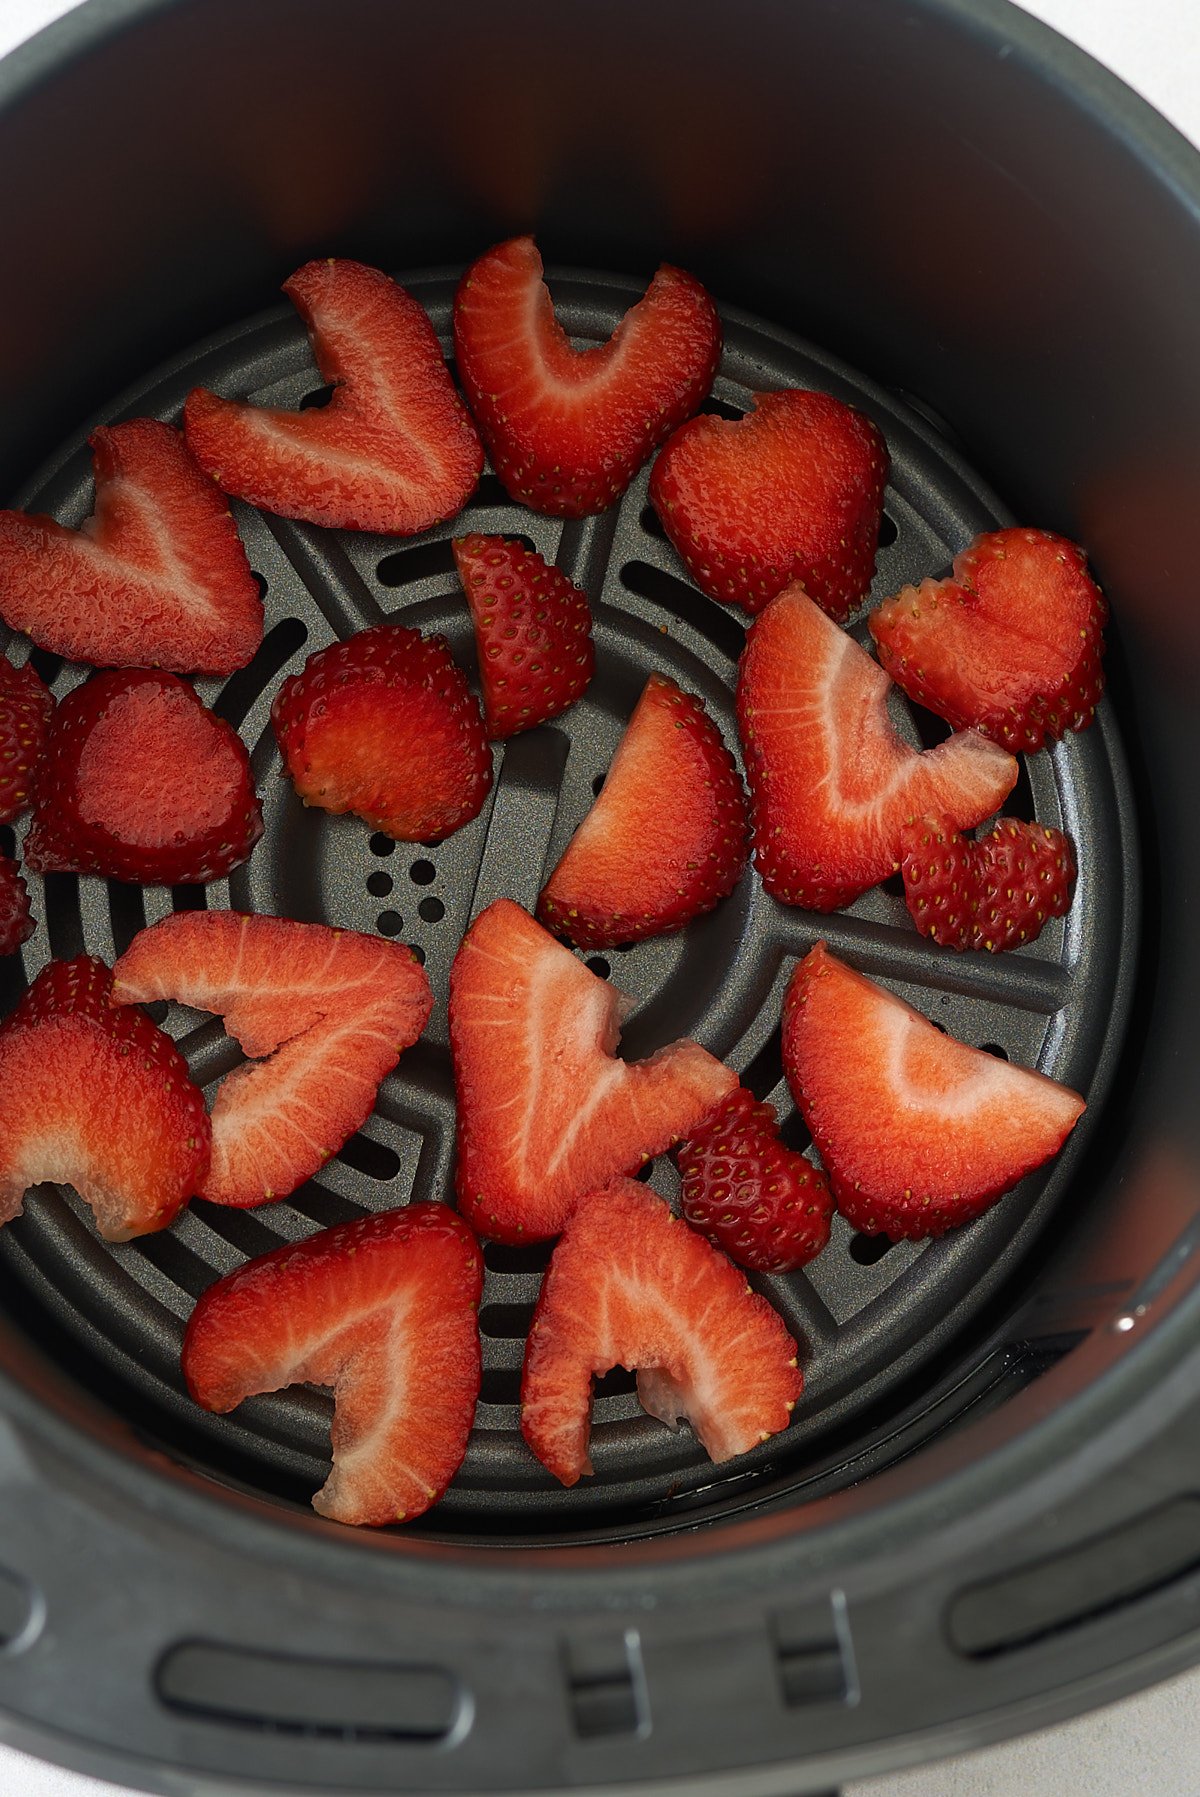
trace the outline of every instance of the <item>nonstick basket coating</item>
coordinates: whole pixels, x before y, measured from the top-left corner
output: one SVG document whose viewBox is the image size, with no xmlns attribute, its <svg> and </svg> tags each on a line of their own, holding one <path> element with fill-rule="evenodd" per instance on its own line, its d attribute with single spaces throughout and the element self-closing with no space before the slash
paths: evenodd
<svg viewBox="0 0 1200 1797">
<path fill-rule="evenodd" d="M 453 1196 L 454 1110 L 445 1013 L 449 965 L 469 920 L 501 893 L 532 907 L 541 883 L 593 798 L 648 674 L 660 668 L 701 697 L 736 750 L 732 684 L 744 635 L 742 614 L 705 599 L 688 582 L 647 501 L 645 470 L 616 509 L 581 523 L 544 519 L 512 503 L 489 470 L 469 506 L 450 524 L 408 541 L 321 530 L 234 507 L 266 604 L 266 638 L 249 668 L 197 690 L 246 737 L 264 804 L 265 834 L 248 865 L 206 888 L 144 888 L 58 874 L 30 884 L 39 932 L 0 975 L 5 1010 L 49 956 L 88 951 L 111 961 L 146 922 L 196 905 L 273 912 L 403 938 L 425 960 L 436 998 L 431 1026 L 383 1086 L 376 1112 L 337 1157 L 288 1200 L 245 1213 L 195 1201 L 166 1233 L 115 1246 L 100 1241 L 75 1195 L 44 1187 L 0 1236 L 0 1280 L 28 1328 L 71 1352 L 72 1370 L 178 1456 L 229 1484 L 301 1506 L 326 1475 L 331 1399 L 311 1388 L 250 1400 L 229 1417 L 208 1417 L 186 1397 L 178 1364 L 183 1327 L 198 1294 L 247 1258 L 364 1211 Z M 1065 828 L 1075 841 L 1080 871 L 1073 909 L 1025 950 L 999 957 L 948 952 L 916 935 L 895 879 L 832 918 L 779 907 L 748 872 L 728 902 L 682 934 L 583 958 L 635 999 L 622 1050 L 636 1058 L 681 1035 L 695 1036 L 779 1109 L 787 1142 L 809 1144 L 781 1072 L 779 1021 L 783 990 L 794 962 L 819 938 L 957 1036 L 1080 1089 L 1090 1106 L 1061 1157 L 974 1224 L 937 1243 L 889 1245 L 836 1221 L 830 1248 L 804 1272 L 754 1279 L 799 1337 L 807 1386 L 789 1431 L 727 1467 L 714 1469 L 686 1428 L 673 1433 L 640 1412 L 632 1374 L 619 1369 L 599 1383 L 592 1450 L 597 1476 L 566 1492 L 551 1481 L 519 1437 L 517 1404 L 524 1339 L 549 1246 L 485 1246 L 483 1394 L 465 1465 L 421 1533 L 453 1536 L 633 1534 L 806 1472 L 963 1329 L 1019 1263 L 1070 1186 L 1072 1171 L 1100 1120 L 1128 1009 L 1139 894 L 1132 815 L 1117 724 L 1106 700 L 1093 728 L 1029 759 L 1006 811 Z M 523 536 L 588 591 L 595 613 L 597 676 L 583 700 L 551 725 L 497 746 L 495 788 L 480 818 L 439 846 L 394 844 L 355 819 L 304 809 L 281 772 L 268 712 L 279 682 L 326 642 L 387 618 L 446 636 L 459 663 L 474 671 L 474 635 L 454 570 L 449 538 L 468 529 Z M 746 410 L 752 390 L 788 385 L 821 387 L 865 409 L 885 432 L 893 460 L 874 596 L 939 571 L 978 532 L 1011 520 L 936 423 L 779 327 L 725 308 L 725 350 L 710 406 L 730 417 Z M 175 421 L 192 385 L 289 407 L 323 398 L 302 325 L 282 306 L 189 351 L 119 399 L 104 419 L 146 414 Z M 606 275 L 569 273 L 550 280 L 561 318 L 577 342 L 605 339 L 639 290 Z M 77 525 L 92 505 L 85 428 L 19 500 Z M 177 1006 L 155 1008 L 207 1088 L 242 1058 L 217 1021 Z M 449 354 L 454 272 L 398 275 L 428 309 Z M 939 741 L 947 727 L 894 694 L 894 719 L 912 742 Z M 87 673 L 37 651 L 33 658 L 60 696 Z M 679 1180 L 667 1158 L 654 1163 L 650 1183 L 670 1199 Z"/>
</svg>

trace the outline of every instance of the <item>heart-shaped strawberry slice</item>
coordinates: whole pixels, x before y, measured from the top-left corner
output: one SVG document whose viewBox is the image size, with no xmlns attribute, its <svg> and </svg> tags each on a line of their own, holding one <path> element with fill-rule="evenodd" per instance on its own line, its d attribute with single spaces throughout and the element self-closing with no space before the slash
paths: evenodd
<svg viewBox="0 0 1200 1797">
<path fill-rule="evenodd" d="M 953 563 L 953 578 L 906 588 L 880 606 L 868 620 L 883 666 L 910 697 L 938 713 L 957 729 L 974 727 L 1013 750 L 1030 752 L 1090 723 L 1104 686 L 1102 663 L 1106 601 L 1089 575 L 1083 550 L 1066 539 L 1041 530 L 1014 528 L 981 535 Z"/>
<path fill-rule="evenodd" d="M 667 442 L 652 471 L 649 490 L 664 527 L 697 585 L 709 596 L 756 613 L 793 581 L 801 582 L 806 593 L 840 623 L 867 592 L 873 573 L 889 459 L 883 436 L 869 419 L 831 396 L 801 389 L 757 394 L 751 412 L 736 421 L 705 414 L 682 426 Z"/>
<path fill-rule="evenodd" d="M 974 948 L 994 953 L 1035 940 L 1050 917 L 1064 916 L 1069 908 L 1076 868 L 1071 841 L 1056 828 L 1004 817 L 978 842 L 957 833 L 946 816 L 927 816 L 912 821 L 903 833 L 901 867 L 908 909 L 920 933 L 952 949 Z"/>
</svg>

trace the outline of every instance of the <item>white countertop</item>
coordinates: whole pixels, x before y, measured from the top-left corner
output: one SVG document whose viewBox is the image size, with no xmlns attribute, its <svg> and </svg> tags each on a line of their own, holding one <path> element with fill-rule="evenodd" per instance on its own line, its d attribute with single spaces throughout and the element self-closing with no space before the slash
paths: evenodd
<svg viewBox="0 0 1200 1797">
<path fill-rule="evenodd" d="M 1200 1797 L 1200 1673 L 1200 1668 L 1156 1689 L 1059 1728 L 947 1762 L 847 1787 L 843 1797 L 1144 1797 Z M 1025 8 L 1076 41 L 1135 87 L 1194 142 L 1200 145 L 1200 0 L 1025 0 Z M 117 1786 L 64 1771 L 0 1746 L 0 1797 L 120 1797 Z M 71 8 L 72 0 L 0 0 L 0 55 Z"/>
</svg>

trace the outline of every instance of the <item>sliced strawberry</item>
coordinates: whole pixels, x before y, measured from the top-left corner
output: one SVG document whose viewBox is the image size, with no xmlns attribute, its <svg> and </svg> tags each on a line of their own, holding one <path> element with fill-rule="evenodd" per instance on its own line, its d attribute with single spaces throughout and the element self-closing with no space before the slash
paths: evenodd
<svg viewBox="0 0 1200 1797">
<path fill-rule="evenodd" d="M 788 1081 L 826 1166 L 839 1210 L 858 1230 L 920 1240 L 973 1220 L 1029 1173 L 1057 1153 L 1086 1106 L 1081 1096 L 1052 1080 L 948 1037 L 891 993 L 840 962 L 819 942 L 796 968 L 784 1006 L 783 1057 Z"/>
<path fill-rule="evenodd" d="M 111 970 L 93 958 L 81 956 L 45 966 L 0 1029 L 0 1223 L 19 1215 L 25 1190 L 46 1180 L 71 1185 L 92 1208 L 98 1229 L 105 1239 L 119 1241 L 165 1227 L 202 1182 L 209 1162 L 210 1130 L 203 1099 L 173 1043 L 142 1011 L 113 1004 Z"/>
<path fill-rule="evenodd" d="M 43 648 L 70 659 L 108 667 L 157 666 L 181 672 L 229 673 L 247 664 L 263 638 L 263 609 L 258 589 L 225 499 L 196 463 L 177 430 L 151 419 L 137 419 L 92 433 L 96 509 L 80 530 L 72 530 L 45 516 L 0 511 L 0 616 Z"/>
<path fill-rule="evenodd" d="M 310 655 L 300 673 L 285 680 L 272 706 L 272 721 L 285 765 L 304 803 L 335 813 L 354 812 L 375 829 L 403 841 L 439 841 L 479 814 L 492 784 L 492 763 L 479 706 L 441 636 L 423 638 L 417 631 L 396 624 L 380 624 Z"/>
<path fill-rule="evenodd" d="M 475 428 L 452 382 L 429 318 L 416 300 L 381 271 L 348 259 L 322 259 L 305 264 L 283 286 L 306 324 L 322 380 L 336 387 L 328 404 L 295 412 L 224 399 L 199 387 L 188 396 L 184 426 L 192 452 L 225 491 L 266 510 L 320 525 L 409 536 L 455 514 L 475 488 L 484 462 Z"/>
<path fill-rule="evenodd" d="M 219 1015 L 252 1062 L 229 1075 L 217 1090 L 212 1112 L 213 1160 L 201 1194 L 214 1202 L 244 1208 L 285 1197 L 322 1165 L 366 1119 L 375 1104 L 379 1084 L 425 1027 L 433 1003 L 426 973 L 406 946 L 363 934 L 263 915 L 200 911 L 173 914 L 137 935 L 114 969 L 114 997 L 120 1004 L 169 998 Z"/>
<path fill-rule="evenodd" d="M 314 1510 L 340 1522 L 379 1526 L 415 1519 L 439 1499 L 463 1461 L 480 1386 L 481 1358 L 476 1312 L 482 1287 L 482 1257 L 470 1228 L 443 1204 L 418 1203 L 401 1210 L 356 1218 L 251 1261 L 206 1290 L 192 1314 L 183 1343 L 183 1370 L 193 1399 L 207 1410 L 227 1413 L 247 1397 L 302 1382 L 334 1387 L 333 1472 L 313 1500 Z"/>
<path fill-rule="evenodd" d="M 833 1206 L 827 1176 L 802 1155 L 787 1148 L 779 1138 L 775 1107 L 757 1101 L 752 1093 L 739 1086 L 703 1128 L 678 1148 L 677 1160 L 682 1180 L 682 1209 L 685 1220 L 740 1265 L 765 1272 L 788 1272 L 814 1259 L 828 1243 Z"/>
<path fill-rule="evenodd" d="M 998 952 L 1036 939 L 1047 920 L 1068 912 L 1076 869 L 1070 840 L 1055 828 L 1003 817 L 978 843 L 957 834 L 947 819 L 927 816 L 907 825 L 902 840 L 902 870 L 907 906 L 920 932 L 950 948 Z"/>
<path fill-rule="evenodd" d="M 1015 784 L 1018 768 L 1012 756 L 973 732 L 954 736 L 929 751 L 917 753 L 896 734 L 887 712 L 888 679 L 872 659 L 811 601 L 797 585 L 774 600 L 751 627 L 738 672 L 737 706 L 750 790 L 756 864 L 766 889 L 782 902 L 819 911 L 838 910 L 899 867 L 902 829 L 913 816 L 934 810 L 946 813 L 959 828 L 976 825 L 994 811 Z"/>
<path fill-rule="evenodd" d="M 681 690 L 668 676 L 651 675 L 618 748 L 601 793 L 571 839 L 539 899 L 538 916 L 547 927 L 581 946 L 602 947 L 674 931 L 715 907 L 737 884 L 747 859 L 747 816 L 745 796 L 735 763 L 700 699 Z"/>
<path fill-rule="evenodd" d="M 595 670 L 591 612 L 587 595 L 556 568 L 518 541 L 475 533 L 452 543 L 458 572 L 471 610 L 478 648 L 485 724 L 489 738 L 503 738 L 533 728 L 560 714 L 584 692 Z"/>
<path fill-rule="evenodd" d="M 254 789 L 247 751 L 236 732 L 204 706 L 190 685 L 171 674 L 132 669 L 97 674 L 59 703 L 52 722 L 38 785 L 35 815 L 25 845 L 25 861 L 33 871 L 90 873 L 140 883 L 200 883 L 219 878 L 246 859 L 263 832 L 261 806 Z"/>
<path fill-rule="evenodd" d="M 1102 662 L 1107 603 L 1088 573 L 1084 551 L 1066 539 L 1040 530 L 1014 528 L 981 535 L 953 563 L 953 578 L 906 588 L 878 608 L 868 620 L 883 664 L 893 679 L 912 697 L 959 728 L 974 727 L 1012 749 L 1031 752 L 1091 722 L 1104 685 Z"/>
<path fill-rule="evenodd" d="M 7 659 L 0 657 L 0 824 L 10 822 L 33 802 L 36 775 L 42 759 L 54 705 L 52 696 L 30 663 L 15 669 Z"/>
<path fill-rule="evenodd" d="M 484 910 L 466 934 L 453 964 L 450 983 L 450 1027 L 458 1105 L 458 1189 L 461 1207 L 482 1234 L 506 1242 L 549 1237 L 559 1232 L 580 1194 L 638 1167 L 699 1127 L 737 1082 L 736 1076 L 693 1041 L 678 1041 L 639 1063 L 629 1063 L 615 1057 L 624 1002 L 614 987 L 597 977 L 514 903 L 502 898 Z"/>
<path fill-rule="evenodd" d="M 532 236 L 502 242 L 479 258 L 462 278 L 455 301 L 454 332 L 458 372 L 499 478 L 513 498 L 542 513 L 575 518 L 602 511 L 618 499 L 656 445 L 699 406 L 712 382 L 720 356 L 721 325 L 711 298 L 695 278 L 666 263 L 659 268 L 645 296 L 626 314 L 607 344 L 575 349 L 557 319 Z"/>
<path fill-rule="evenodd" d="M 0 956 L 12 954 L 33 934 L 36 927 L 31 915 L 28 892 L 17 862 L 0 853 Z"/>
<path fill-rule="evenodd" d="M 620 1179 L 579 1199 L 550 1260 L 530 1329 L 522 1379 L 521 1432 L 538 1459 L 566 1486 L 594 1470 L 588 1454 L 592 1379 L 617 1365 L 638 1371 L 638 1397 L 644 1410 L 672 1427 L 685 1418 L 713 1462 L 726 1461 L 785 1429 L 803 1387 L 795 1343 L 777 1314 L 725 1257 L 674 1217 L 663 1200 L 634 1181 Z"/>
<path fill-rule="evenodd" d="M 809 596 L 840 623 L 868 592 L 873 574 L 889 460 L 883 436 L 869 418 L 830 396 L 800 389 L 754 395 L 753 408 L 742 420 L 703 415 L 682 426 L 665 445 L 651 473 L 649 494 L 667 533 L 699 588 L 709 596 L 756 613 L 793 581 L 800 581 Z"/>
</svg>

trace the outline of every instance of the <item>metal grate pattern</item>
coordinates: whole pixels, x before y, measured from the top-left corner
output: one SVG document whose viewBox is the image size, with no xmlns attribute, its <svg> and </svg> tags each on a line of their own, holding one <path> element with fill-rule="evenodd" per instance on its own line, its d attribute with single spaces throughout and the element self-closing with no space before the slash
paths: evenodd
<svg viewBox="0 0 1200 1797">
<path fill-rule="evenodd" d="M 100 1243 L 75 1197 L 45 1188 L 0 1236 L 0 1264 L 32 1313 L 41 1313 L 173 1449 L 226 1481 L 301 1504 L 325 1475 L 330 1399 L 307 1389 L 249 1401 L 229 1418 L 206 1417 L 185 1397 L 177 1360 L 184 1321 L 205 1285 L 251 1256 L 362 1211 L 452 1195 L 453 1099 L 445 1014 L 449 964 L 469 919 L 502 892 L 528 905 L 593 797 L 648 674 L 658 667 L 701 696 L 735 747 L 732 682 L 744 633 L 741 618 L 691 588 L 647 501 L 644 470 L 620 506 L 599 518 L 562 524 L 513 506 L 490 471 L 460 519 L 409 542 L 322 531 L 237 507 L 238 522 L 265 595 L 267 635 L 251 666 L 225 681 L 198 680 L 200 694 L 245 735 L 264 802 L 266 832 L 249 865 L 204 890 L 141 888 L 61 875 L 30 883 L 40 927 L 21 960 L 0 968 L 4 1009 L 48 957 L 87 950 L 111 961 L 145 923 L 189 904 L 265 910 L 403 938 L 424 958 L 437 998 L 430 1028 L 384 1085 L 376 1113 L 336 1158 L 288 1202 L 242 1213 L 195 1202 L 167 1233 L 117 1247 Z M 481 1321 L 486 1366 L 476 1428 L 462 1473 L 424 1532 L 553 1532 L 649 1513 L 819 1460 L 832 1431 L 842 1432 L 962 1328 L 1016 1264 L 1061 1198 L 1097 1117 L 1120 1018 L 1119 967 L 1131 857 L 1120 743 L 1108 705 L 1093 730 L 1032 759 L 1007 809 L 1067 828 L 1079 849 L 1079 887 L 1073 911 L 1026 951 L 998 958 L 944 953 L 915 934 L 893 881 L 828 920 L 778 907 L 748 874 L 725 905 L 681 935 L 584 958 L 636 999 L 623 1050 L 637 1057 L 680 1035 L 694 1035 L 779 1108 L 787 1141 L 801 1149 L 808 1141 L 781 1074 L 779 1022 L 782 991 L 794 962 L 819 938 L 959 1036 L 1079 1087 L 1092 1106 L 1063 1157 L 972 1227 L 938 1244 L 889 1246 L 837 1224 L 829 1250 L 805 1273 L 755 1279 L 801 1340 L 808 1387 L 789 1431 L 728 1469 L 713 1469 L 686 1429 L 674 1434 L 639 1411 L 632 1374 L 615 1371 L 598 1386 L 593 1444 L 596 1478 L 568 1493 L 554 1486 L 520 1440 L 516 1408 L 525 1331 L 549 1248 L 488 1245 Z M 460 664 L 474 671 L 472 626 L 454 574 L 449 537 L 465 528 L 522 536 L 590 592 L 596 617 L 597 675 L 585 698 L 555 724 L 496 747 L 496 786 L 481 816 L 439 847 L 394 844 L 359 822 L 304 809 L 280 772 L 268 712 L 280 680 L 323 644 L 387 617 L 446 635 Z M 940 432 L 909 406 L 788 335 L 730 310 L 713 406 L 735 416 L 756 388 L 817 385 L 866 408 L 886 432 L 894 463 L 874 593 L 940 570 L 976 532 L 1008 519 Z M 301 324 L 279 308 L 200 346 L 122 397 L 110 415 L 176 418 L 192 384 L 288 406 L 322 398 Z M 554 283 L 560 313 L 576 341 L 603 339 L 638 293 L 622 280 L 582 275 Z M 84 431 L 18 501 L 77 524 L 91 507 Z M 216 1020 L 173 1006 L 163 1016 L 200 1082 L 210 1086 L 241 1059 Z M 400 277 L 428 308 L 448 350 L 452 276 Z M 895 695 L 895 719 L 913 742 L 938 740 L 945 728 Z M 60 696 L 87 673 L 38 653 L 35 659 Z M 679 1188 L 672 1164 L 660 1159 L 650 1180 L 668 1198 Z"/>
</svg>

